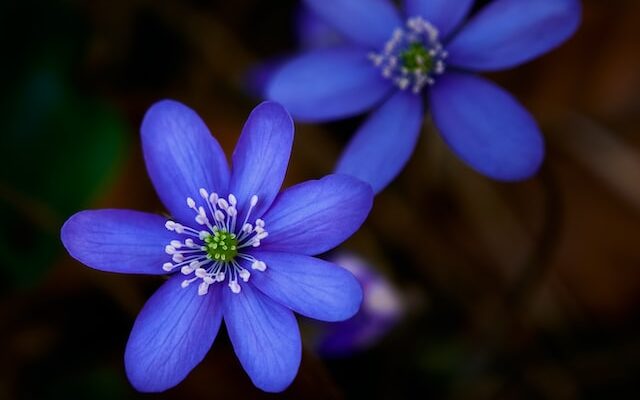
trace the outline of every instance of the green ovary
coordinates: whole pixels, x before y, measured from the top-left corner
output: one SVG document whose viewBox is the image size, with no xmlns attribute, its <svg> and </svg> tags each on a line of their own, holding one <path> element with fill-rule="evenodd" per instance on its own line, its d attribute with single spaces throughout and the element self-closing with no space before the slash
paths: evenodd
<svg viewBox="0 0 640 400">
<path fill-rule="evenodd" d="M 425 74 L 429 73 L 433 66 L 433 59 L 423 45 L 418 42 L 412 42 L 405 50 L 400 53 L 399 57 L 404 68 L 411 72 L 419 72 Z"/>
<path fill-rule="evenodd" d="M 210 235 L 204 238 L 205 245 L 207 253 L 207 257 L 212 260 L 226 262 L 233 260 L 237 253 L 237 239 L 235 234 L 224 231 L 217 231 Z"/>
</svg>

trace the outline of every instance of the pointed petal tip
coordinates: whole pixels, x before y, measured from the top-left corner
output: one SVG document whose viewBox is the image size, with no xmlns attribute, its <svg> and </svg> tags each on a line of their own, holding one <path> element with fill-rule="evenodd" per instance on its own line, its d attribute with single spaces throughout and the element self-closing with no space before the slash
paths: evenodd
<svg viewBox="0 0 640 400">
<path fill-rule="evenodd" d="M 202 119 L 194 110 L 175 100 L 166 99 L 154 103 L 145 114 L 141 127 L 142 148 L 147 171 L 159 197 L 172 216 L 182 223 L 192 221 L 194 215 L 189 208 L 184 206 L 184 201 L 187 197 L 196 195 L 199 189 L 203 187 L 210 191 L 224 192 L 228 189 L 229 169 L 226 157 L 223 150 Z"/>
<path fill-rule="evenodd" d="M 259 201 L 254 211 L 255 215 L 259 217 L 267 210 L 280 190 L 287 170 L 293 144 L 295 129 L 294 123 L 288 111 L 279 103 L 272 101 L 265 101 L 254 108 L 246 121 L 232 157 L 233 165 L 229 189 L 238 199 L 239 209 L 242 211 L 253 195 L 258 196 Z"/>
<path fill-rule="evenodd" d="M 194 112 L 191 108 L 184 104 L 176 100 L 168 98 L 164 98 L 166 99 L 161 99 L 153 103 L 147 110 L 144 117 L 143 122 L 147 119 L 157 117 L 157 114 L 163 115 L 167 112 L 183 111 L 187 111 Z"/>
<path fill-rule="evenodd" d="M 557 48 L 572 36 L 578 30 L 582 17 L 582 6 L 580 0 L 545 0 L 529 1 L 495 0 L 479 11 L 453 38 L 447 46 L 449 54 L 448 63 L 453 66 L 472 71 L 499 71 L 515 67 L 539 57 Z"/>
<path fill-rule="evenodd" d="M 195 287 L 181 288 L 182 276 L 174 276 L 160 287 L 147 302 L 136 319 L 126 346 L 124 358 L 126 374 L 132 386 L 141 392 L 161 392 L 176 386 L 185 379 L 188 375 L 206 356 L 216 337 L 222 320 L 222 307 L 218 306 L 220 290 L 214 290 L 206 296 L 198 296 Z"/>
<path fill-rule="evenodd" d="M 434 122 L 447 144 L 466 164 L 487 177 L 501 181 L 522 181 L 534 175 L 538 170 L 544 158 L 544 139 L 537 123 L 531 114 L 509 93 L 486 79 L 474 75 L 458 73 L 450 73 L 441 78 L 430 92 L 430 102 Z"/>
<path fill-rule="evenodd" d="M 68 253 L 79 262 L 91 268 L 102 271 L 120 273 L 161 275 L 166 273 L 159 267 L 167 260 L 167 255 L 162 252 L 162 247 L 171 240 L 175 239 L 175 235 L 164 228 L 165 219 L 157 215 L 129 210 L 109 209 L 80 211 L 69 218 L 61 228 L 61 240 Z"/>
<path fill-rule="evenodd" d="M 228 333 L 235 352 L 243 368 L 255 386 L 266 392 L 280 392 L 284 390 L 292 383 L 296 376 L 300 366 L 302 349 L 300 333 L 296 318 L 291 310 L 273 301 L 251 285 L 243 285 L 241 293 L 234 294 L 227 290 L 223 290 L 224 312 L 224 318 Z"/>
<path fill-rule="evenodd" d="M 265 272 L 256 274 L 252 278 L 255 287 L 270 298 L 293 311 L 306 317 L 318 320 L 332 322 L 342 321 L 350 318 L 358 312 L 363 298 L 362 288 L 359 282 L 351 272 L 333 263 L 313 257 L 280 252 L 256 251 L 253 255 L 269 266 Z"/>
<path fill-rule="evenodd" d="M 250 115 L 252 115 L 255 113 L 260 113 L 261 118 L 269 117 L 274 118 L 279 118 L 283 119 L 286 124 L 291 126 L 292 132 L 294 128 L 294 122 L 289 112 L 284 105 L 277 101 L 271 100 L 265 100 L 256 106 L 252 111 Z"/>
<path fill-rule="evenodd" d="M 311 180 L 291 187 L 282 192 L 263 218 L 269 222 L 269 237 L 261 246 L 262 250 L 280 251 L 313 255 L 327 251 L 337 246 L 354 234 L 364 222 L 371 211 L 374 193 L 370 185 L 349 175 L 332 174 L 318 180 Z M 334 221 L 340 221 L 339 225 Z"/>
</svg>

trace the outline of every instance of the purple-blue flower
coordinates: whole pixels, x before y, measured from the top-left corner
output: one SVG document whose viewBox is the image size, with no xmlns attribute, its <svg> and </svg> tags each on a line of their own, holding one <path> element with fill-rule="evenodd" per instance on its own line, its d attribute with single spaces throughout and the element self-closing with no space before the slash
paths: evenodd
<svg viewBox="0 0 640 400">
<path fill-rule="evenodd" d="M 148 173 L 161 200 L 171 214 L 170 218 L 137 211 L 108 209 L 78 212 L 66 222 L 61 233 L 63 243 L 73 257 L 94 269 L 111 272 L 158 275 L 169 274 L 169 278 L 146 303 L 135 322 L 125 350 L 126 372 L 133 386 L 144 393 L 162 391 L 179 384 L 204 357 L 212 345 L 223 318 L 236 354 L 254 384 L 264 391 L 283 391 L 295 378 L 301 359 L 300 333 L 293 312 L 324 321 L 343 321 L 356 313 L 362 300 L 362 290 L 353 275 L 337 265 L 312 257 L 339 245 L 359 228 L 371 209 L 373 193 L 369 185 L 347 175 L 331 175 L 291 187 L 279 193 L 286 171 L 293 141 L 294 125 L 287 111 L 279 104 L 267 102 L 256 107 L 248 118 L 233 154 L 231 171 L 220 146 L 195 112 L 178 102 L 167 100 L 154 104 L 146 114 L 141 128 L 142 144 Z"/>
<path fill-rule="evenodd" d="M 303 0 L 312 11 L 344 36 L 346 44 L 309 51 L 287 62 L 275 72 L 266 88 L 266 97 L 282 103 L 297 120 L 319 122 L 346 118 L 376 108 L 359 129 L 343 153 L 336 168 L 337 172 L 350 174 L 370 183 L 377 193 L 390 183 L 406 164 L 415 147 L 424 116 L 425 103 L 429 104 L 433 120 L 447 144 L 465 163 L 486 176 L 503 181 L 516 181 L 525 179 L 536 173 L 544 157 L 544 141 L 535 120 L 509 93 L 473 73 L 507 69 L 531 60 L 555 48 L 571 36 L 579 25 L 581 10 L 580 0 L 495 0 L 467 19 L 474 0 L 405 0 L 402 16 L 390 0 Z"/>
<path fill-rule="evenodd" d="M 315 342 L 318 352 L 325 357 L 339 357 L 348 356 L 371 347 L 379 341 L 393 328 L 398 324 L 405 311 L 404 299 L 389 280 L 363 259 L 355 254 L 340 251 L 330 255 L 328 259 L 351 272 L 359 281 L 363 289 L 363 303 L 358 313 L 351 318 L 342 322 L 329 324 L 321 323 Z"/>
</svg>

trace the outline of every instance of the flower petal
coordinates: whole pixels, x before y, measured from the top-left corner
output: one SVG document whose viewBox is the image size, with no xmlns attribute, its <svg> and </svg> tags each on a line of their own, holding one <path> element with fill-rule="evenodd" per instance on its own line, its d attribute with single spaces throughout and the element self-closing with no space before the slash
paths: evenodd
<svg viewBox="0 0 640 400">
<path fill-rule="evenodd" d="M 356 115 L 367 110 L 383 99 L 393 88 L 389 80 L 384 79 L 368 59 L 366 50 L 355 48 L 335 48 L 312 51 L 295 58 L 285 64 L 275 73 L 266 89 L 267 97 L 284 105 L 294 118 L 299 120 L 319 122 L 344 118 Z"/>
<path fill-rule="evenodd" d="M 255 386 L 267 392 L 280 392 L 290 385 L 297 373 L 301 359 L 301 342 L 299 329 L 295 318 L 292 312 L 283 306 L 271 300 L 254 288 L 249 284 L 244 284 L 240 293 L 235 294 L 226 288 L 222 288 L 224 307 L 224 317 L 228 333 L 237 356 Z"/>
<path fill-rule="evenodd" d="M 66 221 L 61 230 L 61 239 L 66 249 L 73 258 L 94 269 L 110 272 L 140 274 L 167 274 L 161 267 L 166 262 L 171 262 L 170 257 L 165 253 L 164 248 L 172 240 L 179 238 L 176 234 L 167 230 L 164 225 L 167 220 L 157 215 L 127 210 L 106 209 L 83 211 L 75 214 Z"/>
<path fill-rule="evenodd" d="M 405 0 L 405 11 L 408 18 L 416 16 L 421 16 L 427 21 L 431 23 L 437 27 L 442 38 L 446 38 L 457 27 L 467 15 L 475 0 Z"/>
<path fill-rule="evenodd" d="M 295 25 L 297 36 L 297 40 L 300 48 L 309 50 L 329 47 L 344 43 L 344 37 L 331 26 L 327 24 L 325 20 L 320 18 L 306 6 L 302 5 L 296 10 L 295 21 Z"/>
<path fill-rule="evenodd" d="M 408 91 L 398 91 L 395 95 L 374 112 L 356 133 L 344 151 L 336 167 L 336 172 L 353 176 L 371 184 L 376 193 L 385 188 L 399 173 L 405 165 L 414 150 L 423 120 L 423 98 Z"/>
<path fill-rule="evenodd" d="M 196 284 L 183 289 L 180 285 L 185 276 L 178 274 L 162 285 L 147 302 L 135 321 L 125 352 L 125 365 L 128 378 L 136 389 L 143 392 L 160 392 L 179 384 L 195 366 L 200 363 L 209 350 L 217 334 L 222 318 L 221 290 L 212 288 L 206 296 L 198 296 Z"/>
<path fill-rule="evenodd" d="M 394 5 L 388 0 L 368 0 L 364 1 L 344 0 L 304 0 L 305 4 L 314 12 L 346 37 L 355 43 L 377 50 L 383 47 L 386 41 L 391 37 L 393 30 L 402 25 L 401 19 Z"/>
<path fill-rule="evenodd" d="M 294 254 L 262 251 L 254 251 L 251 255 L 267 264 L 267 269 L 263 272 L 252 273 L 251 281 L 257 288 L 272 299 L 296 312 L 311 318 L 326 321 L 341 321 L 352 317 L 358 310 L 362 301 L 362 289 L 356 278 L 349 271 L 335 264 L 312 257 Z"/>
<path fill-rule="evenodd" d="M 272 207 L 263 217 L 269 236 L 263 240 L 260 246 L 261 250 L 290 252 L 311 255 L 319 254 L 337 246 L 357 231 L 366 218 L 372 206 L 373 192 L 370 185 L 350 176 L 337 174 L 327 176 L 319 180 L 308 181 L 289 188 L 277 197 Z"/>
<path fill-rule="evenodd" d="M 532 1 L 510 0 L 495 0 L 478 13 L 447 46 L 449 57 L 446 62 L 454 66 L 479 71 L 493 71 L 512 67 L 533 59 L 557 47 L 571 36 L 578 28 L 581 16 L 581 5 L 579 0 L 540 0 Z"/>
<path fill-rule="evenodd" d="M 287 111 L 279 104 L 271 102 L 263 102 L 252 111 L 245 124 L 233 154 L 233 170 L 228 191 L 236 196 L 239 210 L 247 210 L 252 195 L 258 195 L 258 202 L 252 214 L 258 217 L 270 206 L 281 187 L 288 165 L 293 141 L 294 129 L 293 121 Z"/>
<path fill-rule="evenodd" d="M 163 100 L 153 105 L 147 112 L 143 121 L 141 131 L 143 151 L 149 175 L 160 198 L 174 218 L 183 223 L 192 223 L 195 216 L 193 211 L 186 206 L 187 197 L 197 197 L 201 187 L 209 191 L 226 192 L 229 178 L 229 170 L 225 156 L 220 146 L 201 119 L 193 110 L 178 102 L 170 100 Z"/>
<path fill-rule="evenodd" d="M 507 92 L 488 81 L 481 78 L 465 74 L 448 73 L 438 79 L 430 92 L 430 101 L 435 123 L 449 146 L 468 164 L 482 174 L 498 180 L 513 181 L 525 179 L 536 173 L 544 157 L 544 142 L 538 127 L 531 115 Z"/>
</svg>

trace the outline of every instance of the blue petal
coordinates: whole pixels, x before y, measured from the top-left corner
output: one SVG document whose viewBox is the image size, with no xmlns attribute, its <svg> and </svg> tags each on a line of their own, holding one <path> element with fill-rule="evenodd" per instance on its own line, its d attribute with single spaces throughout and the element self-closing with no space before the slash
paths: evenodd
<svg viewBox="0 0 640 400">
<path fill-rule="evenodd" d="M 427 21 L 431 23 L 437 27 L 442 38 L 446 38 L 450 33 L 454 31 L 467 15 L 475 0 L 405 0 L 405 10 L 407 17 L 421 16 Z"/>
<path fill-rule="evenodd" d="M 271 102 L 264 102 L 254 109 L 245 124 L 233 154 L 233 170 L 228 190 L 237 197 L 239 210 L 247 210 L 252 195 L 258 195 L 258 202 L 252 214 L 257 218 L 270 206 L 281 187 L 287 169 L 293 141 L 294 129 L 293 121 L 288 113 L 281 105 Z"/>
<path fill-rule="evenodd" d="M 430 93 L 430 100 L 434 121 L 449 146 L 468 164 L 482 174 L 498 180 L 513 181 L 525 179 L 536 173 L 542 162 L 544 155 L 544 143 L 538 127 L 531 115 L 508 93 L 486 80 L 471 75 L 448 73 L 438 79 Z"/>
<path fill-rule="evenodd" d="M 351 175 L 371 184 L 376 193 L 385 188 L 399 173 L 405 165 L 414 150 L 423 120 L 423 106 L 422 97 L 405 91 L 399 91 L 376 111 L 369 118 L 360 128 L 344 151 L 336 168 L 336 172 Z"/>
<path fill-rule="evenodd" d="M 344 175 L 329 175 L 321 179 L 309 181 L 290 187 L 278 196 L 272 207 L 263 217 L 269 236 L 263 240 L 260 246 L 261 250 L 277 251 L 313 255 L 327 251 L 340 244 L 357 231 L 366 218 L 372 206 L 373 192 L 370 185 L 350 176 Z"/>
<path fill-rule="evenodd" d="M 143 150 L 148 172 L 160 198 L 171 214 L 181 223 L 192 224 L 195 215 L 193 211 L 186 206 L 186 198 L 199 196 L 199 189 L 204 188 L 211 192 L 225 193 L 229 178 L 229 170 L 225 156 L 219 144 L 211 135 L 205 124 L 195 112 L 181 103 L 169 99 L 154 104 L 147 112 L 143 121 L 141 131 Z"/>
<path fill-rule="evenodd" d="M 224 317 L 228 333 L 237 356 L 255 386 L 267 392 L 279 392 L 285 390 L 295 378 L 301 361 L 301 341 L 298 325 L 292 311 L 271 300 L 248 284 L 244 284 L 240 293 L 236 294 L 223 287 Z"/>
<path fill-rule="evenodd" d="M 98 270 L 121 273 L 148 274 L 166 274 L 161 265 L 172 260 L 164 251 L 164 247 L 172 240 L 179 239 L 176 234 L 169 231 L 164 226 L 166 219 L 156 215 L 126 210 L 94 210 L 80 212 L 67 219 L 61 230 L 61 238 L 64 245 L 70 255 L 87 266 Z"/>
<path fill-rule="evenodd" d="M 258 259 L 266 263 L 267 267 L 266 271 L 252 273 L 251 282 L 261 291 L 272 299 L 296 312 L 311 318 L 326 321 L 341 321 L 349 318 L 356 314 L 362 301 L 362 289 L 356 278 L 349 271 L 335 264 L 312 257 L 285 253 L 256 251 L 251 254 Z"/>
<path fill-rule="evenodd" d="M 533 1 L 511 0 L 496 0 L 480 11 L 446 47 L 449 54 L 448 63 L 454 66 L 480 71 L 493 71 L 515 66 L 535 58 L 557 47 L 571 36 L 578 28 L 581 16 L 581 5 L 579 0 L 537 0 Z"/>
<path fill-rule="evenodd" d="M 401 19 L 394 5 L 388 0 L 304 0 L 305 4 L 314 12 L 346 37 L 357 44 L 377 50 L 381 49 L 390 38 L 394 30 L 402 25 Z"/>
<path fill-rule="evenodd" d="M 125 352 L 125 365 L 128 378 L 136 389 L 143 392 L 160 392 L 179 384 L 195 366 L 200 363 L 209 350 L 217 334 L 222 318 L 221 289 L 212 287 L 206 296 L 198 296 L 196 284 L 183 289 L 180 284 L 185 278 L 178 273 L 164 284 L 147 302 L 135 321 Z"/>
<path fill-rule="evenodd" d="M 293 59 L 276 72 L 266 89 L 267 97 L 284 105 L 294 118 L 304 121 L 313 121 L 318 122 L 346 118 L 366 111 L 384 98 L 393 89 L 390 81 L 383 78 L 367 57 L 367 51 L 362 49 L 340 47 L 342 48 L 324 49 L 310 52 Z"/>
<path fill-rule="evenodd" d="M 295 25 L 297 33 L 298 44 L 303 49 L 309 50 L 330 47 L 344 43 L 344 38 L 334 29 L 307 7 L 302 4 L 297 11 Z"/>
</svg>

